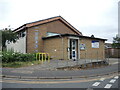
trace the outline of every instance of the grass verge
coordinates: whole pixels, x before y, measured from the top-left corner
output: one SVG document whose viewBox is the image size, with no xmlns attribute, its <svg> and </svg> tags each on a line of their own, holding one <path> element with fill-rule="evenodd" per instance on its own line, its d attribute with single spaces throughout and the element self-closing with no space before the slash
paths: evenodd
<svg viewBox="0 0 120 90">
<path fill-rule="evenodd" d="M 5 67 L 16 68 L 29 66 L 41 64 L 40 61 L 31 61 L 33 62 L 27 61 L 29 62 L 14 62 L 6 63 L 2 63 L 2 67 Z"/>
</svg>

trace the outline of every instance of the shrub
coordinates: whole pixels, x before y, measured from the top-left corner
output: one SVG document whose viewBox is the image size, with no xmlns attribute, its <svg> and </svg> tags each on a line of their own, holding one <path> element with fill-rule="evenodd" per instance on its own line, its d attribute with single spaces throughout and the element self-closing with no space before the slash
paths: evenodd
<svg viewBox="0 0 120 90">
<path fill-rule="evenodd" d="M 20 61 L 20 62 L 33 61 L 35 60 L 35 54 L 29 54 L 31 53 L 27 54 L 23 54 L 18 52 L 8 51 L 3 51 L 2 54 L 2 60 L 3 64 L 5 61 L 5 63 L 12 62 Z"/>
</svg>

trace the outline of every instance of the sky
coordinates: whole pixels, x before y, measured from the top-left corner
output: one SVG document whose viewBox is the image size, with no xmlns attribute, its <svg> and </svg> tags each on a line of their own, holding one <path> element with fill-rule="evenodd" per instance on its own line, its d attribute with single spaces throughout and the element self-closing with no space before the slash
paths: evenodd
<svg viewBox="0 0 120 90">
<path fill-rule="evenodd" d="M 10 28 L 15 29 L 24 24 L 27 23 L 31 22 L 48 18 L 56 16 L 61 16 L 71 24 L 84 35 L 86 36 L 90 36 L 93 35 L 98 38 L 101 38 L 108 39 L 107 43 L 112 43 L 113 39 L 118 33 L 118 4 L 119 0 L 0 0 L 0 29 L 6 28 L 10 26 Z"/>
</svg>

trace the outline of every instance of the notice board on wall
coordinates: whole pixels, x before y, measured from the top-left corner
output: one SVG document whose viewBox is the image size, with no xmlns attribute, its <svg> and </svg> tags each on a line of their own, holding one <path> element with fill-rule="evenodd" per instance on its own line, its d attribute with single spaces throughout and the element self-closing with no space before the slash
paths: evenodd
<svg viewBox="0 0 120 90">
<path fill-rule="evenodd" d="M 85 50 L 86 47 L 85 44 L 80 44 L 80 50 Z"/>
<path fill-rule="evenodd" d="M 97 41 L 93 40 L 92 43 L 92 48 L 99 48 L 99 41 Z"/>
</svg>

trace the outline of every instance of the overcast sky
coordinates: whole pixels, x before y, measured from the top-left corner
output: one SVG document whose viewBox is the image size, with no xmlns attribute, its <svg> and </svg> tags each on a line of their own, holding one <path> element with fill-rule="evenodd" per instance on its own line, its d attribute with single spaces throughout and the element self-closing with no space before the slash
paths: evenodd
<svg viewBox="0 0 120 90">
<path fill-rule="evenodd" d="M 2 29 L 8 27 L 10 24 L 10 27 L 14 29 L 26 23 L 44 19 L 56 16 L 61 16 L 71 24 L 77 29 L 81 32 L 86 36 L 90 36 L 93 34 L 95 37 L 108 39 L 107 43 L 108 42 L 112 42 L 112 38 L 118 33 L 118 1 L 120 0 L 0 0 L 0 29 Z"/>
</svg>

